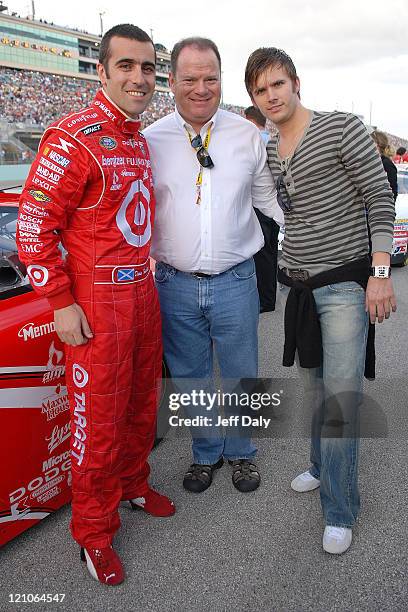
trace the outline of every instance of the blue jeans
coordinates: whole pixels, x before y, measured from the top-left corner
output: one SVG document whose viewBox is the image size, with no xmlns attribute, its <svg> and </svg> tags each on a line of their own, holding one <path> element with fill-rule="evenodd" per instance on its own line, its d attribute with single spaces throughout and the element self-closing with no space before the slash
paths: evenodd
<svg viewBox="0 0 408 612">
<path fill-rule="evenodd" d="M 213 348 L 216 353 L 222 379 L 256 378 L 258 367 L 258 335 L 259 303 L 254 262 L 251 258 L 218 275 L 207 278 L 198 278 L 160 262 L 156 263 L 156 284 L 159 294 L 163 325 L 163 341 L 165 358 L 172 377 L 176 379 L 199 379 L 201 388 L 213 389 Z M 247 434 L 237 436 L 237 430 L 225 433 L 219 428 L 203 429 L 199 436 L 193 436 L 192 447 L 194 462 L 200 464 L 214 464 L 223 456 L 230 460 L 253 457 L 257 451 Z M 218 422 L 219 406 L 214 405 L 210 415 L 214 422 Z M 209 416 L 204 407 L 201 414 Z"/>
<path fill-rule="evenodd" d="M 323 513 L 327 525 L 350 528 L 354 525 L 360 508 L 360 501 L 358 484 L 359 424 L 359 409 L 361 398 L 365 361 L 365 351 L 368 327 L 368 316 L 365 310 L 365 291 L 356 282 L 343 282 L 313 290 L 321 327 L 323 350 L 323 363 L 321 367 L 312 369 L 301 368 L 298 363 L 298 369 L 304 385 L 306 402 L 312 409 L 311 474 L 320 480 L 320 494 Z"/>
</svg>

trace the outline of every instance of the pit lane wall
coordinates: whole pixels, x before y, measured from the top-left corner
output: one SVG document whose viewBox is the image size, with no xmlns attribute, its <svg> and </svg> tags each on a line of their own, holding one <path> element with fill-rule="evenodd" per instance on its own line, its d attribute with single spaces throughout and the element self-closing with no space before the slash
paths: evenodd
<svg viewBox="0 0 408 612">
<path fill-rule="evenodd" d="M 65 383 L 65 359 L 63 347 L 55 333 L 51 312 L 45 299 L 38 297 L 27 287 L 19 293 L 15 291 L 0 295 L 0 325 L 1 341 L 0 364 L 0 425 L 3 439 L 0 448 L 0 547 L 71 500 L 70 484 L 71 480 L 69 443 L 70 433 L 68 398 Z"/>
</svg>

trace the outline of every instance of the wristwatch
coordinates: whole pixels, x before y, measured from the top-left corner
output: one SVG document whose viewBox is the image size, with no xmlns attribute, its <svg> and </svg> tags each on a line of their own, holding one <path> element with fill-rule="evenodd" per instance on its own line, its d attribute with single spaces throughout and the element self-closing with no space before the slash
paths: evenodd
<svg viewBox="0 0 408 612">
<path fill-rule="evenodd" d="M 370 276 L 378 278 L 390 278 L 391 274 L 391 266 L 382 265 L 380 266 L 375 266 L 371 267 L 370 272 Z"/>
</svg>

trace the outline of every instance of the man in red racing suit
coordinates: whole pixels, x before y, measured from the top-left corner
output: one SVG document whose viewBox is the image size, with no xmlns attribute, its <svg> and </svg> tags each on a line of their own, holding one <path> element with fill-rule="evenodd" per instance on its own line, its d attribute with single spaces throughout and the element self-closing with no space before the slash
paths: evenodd
<svg viewBox="0 0 408 612">
<path fill-rule="evenodd" d="M 155 63 L 154 48 L 148 35 L 134 26 L 117 26 L 105 35 L 101 50 L 108 48 L 108 59 L 97 66 L 103 86 L 90 106 L 55 123 L 45 131 L 21 197 L 17 236 L 20 257 L 26 263 L 28 275 L 35 290 L 46 297 L 55 312 L 56 330 L 66 344 L 66 377 L 71 409 L 72 515 L 71 530 L 74 538 L 83 548 L 81 554 L 94 578 L 109 584 L 117 584 L 125 578 L 120 560 L 111 546 L 113 537 L 120 525 L 118 507 L 121 500 L 132 500 L 131 504 L 157 516 L 174 514 L 174 504 L 148 486 L 149 467 L 147 460 L 154 441 L 161 365 L 161 322 L 157 296 L 149 265 L 149 255 L 155 205 L 148 147 L 135 117 L 148 105 L 154 90 Z M 116 58 L 132 64 L 118 73 Z M 68 253 L 64 263 L 59 248 L 60 240 Z M 80 321 L 76 328 L 71 323 L 73 317 Z"/>
</svg>

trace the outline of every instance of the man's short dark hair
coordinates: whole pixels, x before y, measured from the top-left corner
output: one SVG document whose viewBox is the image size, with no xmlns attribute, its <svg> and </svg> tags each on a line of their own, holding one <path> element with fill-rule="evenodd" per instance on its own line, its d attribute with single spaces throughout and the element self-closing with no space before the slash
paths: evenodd
<svg viewBox="0 0 408 612">
<path fill-rule="evenodd" d="M 396 155 L 401 156 L 405 155 L 406 151 L 407 151 L 405 147 L 402 146 L 400 147 L 396 150 Z"/>
<path fill-rule="evenodd" d="M 221 73 L 221 59 L 219 51 L 217 45 L 211 40 L 206 38 L 198 37 L 189 37 L 179 41 L 175 44 L 171 53 L 171 70 L 173 75 L 175 75 L 177 68 L 177 64 L 179 56 L 182 50 L 186 47 L 192 46 L 200 50 L 200 51 L 204 51 L 209 49 L 213 51 L 217 58 Z"/>
<path fill-rule="evenodd" d="M 131 40 L 135 40 L 139 42 L 150 42 L 155 52 L 155 48 L 153 42 L 148 34 L 140 28 L 131 24 L 120 24 L 113 27 L 104 34 L 100 44 L 99 57 L 99 61 L 103 66 L 108 77 L 109 77 L 108 70 L 108 62 L 111 55 L 110 42 L 113 37 L 117 37 L 126 38 Z"/>
<path fill-rule="evenodd" d="M 297 78 L 297 74 L 295 66 L 291 58 L 283 50 L 273 47 L 264 47 L 256 50 L 252 53 L 248 59 L 245 71 L 245 85 L 247 90 L 250 95 L 260 75 L 268 68 L 282 67 L 286 72 L 291 81 L 295 84 Z"/>
<path fill-rule="evenodd" d="M 259 110 L 254 106 L 249 106 L 249 107 L 245 109 L 244 114 L 247 119 L 251 119 L 258 125 L 262 127 L 265 127 L 266 123 L 266 119 Z"/>
</svg>

